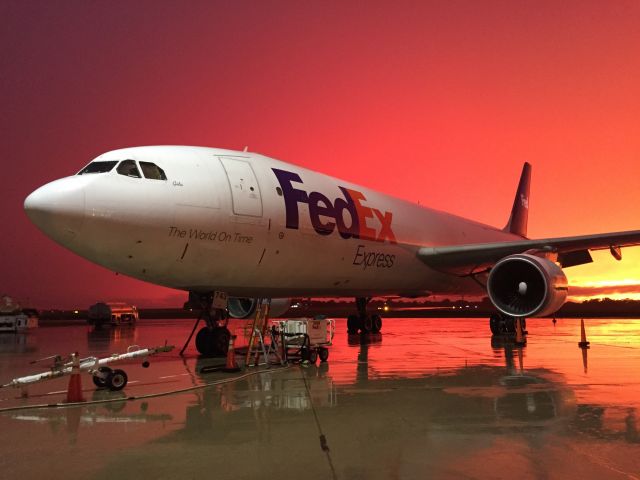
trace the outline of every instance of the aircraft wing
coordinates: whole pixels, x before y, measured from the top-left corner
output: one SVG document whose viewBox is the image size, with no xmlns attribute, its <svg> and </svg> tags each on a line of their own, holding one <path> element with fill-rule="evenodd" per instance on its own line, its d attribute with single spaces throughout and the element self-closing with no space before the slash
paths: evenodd
<svg viewBox="0 0 640 480">
<path fill-rule="evenodd" d="M 640 245 L 640 230 L 557 238 L 522 240 L 507 242 L 502 242 L 448 246 L 426 247 L 420 248 L 417 255 L 427 265 L 439 271 L 460 275 L 468 275 L 488 270 L 494 264 L 505 256 L 525 252 L 534 254 L 557 253 L 559 263 L 564 267 L 573 266 L 593 262 L 589 250 L 610 249 L 613 256 L 617 259 L 621 259 L 620 247 L 626 247 Z"/>
</svg>

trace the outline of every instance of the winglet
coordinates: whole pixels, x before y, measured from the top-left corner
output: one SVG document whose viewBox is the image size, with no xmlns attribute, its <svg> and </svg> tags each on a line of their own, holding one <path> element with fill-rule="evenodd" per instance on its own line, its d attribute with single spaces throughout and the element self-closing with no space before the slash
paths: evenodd
<svg viewBox="0 0 640 480">
<path fill-rule="evenodd" d="M 503 230 L 520 236 L 526 238 L 527 230 L 529 202 L 531 173 L 531 165 L 525 161 L 523 168 L 518 187 L 515 197 L 510 217 L 508 223 Z"/>
</svg>

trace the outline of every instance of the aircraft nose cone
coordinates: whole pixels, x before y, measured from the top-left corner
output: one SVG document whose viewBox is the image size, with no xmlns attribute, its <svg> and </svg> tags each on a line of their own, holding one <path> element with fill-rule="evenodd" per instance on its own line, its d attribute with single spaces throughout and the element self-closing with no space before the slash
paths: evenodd
<svg viewBox="0 0 640 480">
<path fill-rule="evenodd" d="M 24 208 L 27 215 L 34 224 L 47 235 L 60 242 L 72 240 L 78 233 L 83 225 L 85 217 L 85 196 L 84 185 L 74 180 L 74 176 L 52 182 L 41 187 L 34 191 L 25 199 Z"/>
</svg>

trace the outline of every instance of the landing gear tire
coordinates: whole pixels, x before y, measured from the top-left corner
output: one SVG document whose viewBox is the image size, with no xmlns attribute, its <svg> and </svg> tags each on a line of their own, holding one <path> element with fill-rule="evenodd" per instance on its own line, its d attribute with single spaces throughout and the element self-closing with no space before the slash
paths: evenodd
<svg viewBox="0 0 640 480">
<path fill-rule="evenodd" d="M 372 330 L 373 326 L 372 317 L 368 315 L 365 315 L 361 320 L 361 333 L 370 333 Z"/>
<path fill-rule="evenodd" d="M 382 327 L 382 320 L 380 316 L 376 314 L 371 315 L 367 314 L 367 305 L 371 298 L 367 297 L 356 297 L 356 302 L 357 314 L 348 316 L 348 332 L 353 335 L 359 331 L 363 334 L 372 333 L 378 334 Z"/>
<path fill-rule="evenodd" d="M 128 376 L 123 370 L 117 369 L 112 371 L 110 375 L 107 378 L 106 383 L 109 390 L 114 391 L 119 391 L 123 389 L 126 385 L 128 381 Z"/>
<path fill-rule="evenodd" d="M 308 359 L 311 364 L 315 364 L 317 362 L 318 356 L 318 351 L 314 349 L 313 349 L 309 351 Z"/>
<path fill-rule="evenodd" d="M 318 355 L 322 363 L 327 362 L 329 355 L 329 349 L 322 347 L 318 349 Z"/>
<path fill-rule="evenodd" d="M 207 327 L 204 327 L 198 331 L 195 341 L 196 345 L 196 348 L 201 355 L 206 356 L 213 356 L 214 354 L 212 339 L 213 337 L 212 330 Z"/>
<path fill-rule="evenodd" d="M 228 348 L 230 333 L 227 328 L 220 327 L 212 328 L 204 327 L 196 334 L 196 348 L 201 355 L 206 356 L 222 356 L 226 355 Z"/>
<path fill-rule="evenodd" d="M 375 314 L 371 316 L 371 333 L 375 334 L 380 333 L 382 326 L 382 319 L 379 315 Z"/>
<path fill-rule="evenodd" d="M 110 376 L 112 372 L 111 368 L 107 367 L 99 367 L 98 370 L 99 375 L 93 375 L 92 378 L 94 385 L 98 388 L 107 388 L 107 380 L 109 376 Z"/>
<path fill-rule="evenodd" d="M 348 316 L 347 321 L 348 334 L 352 335 L 357 334 L 360 326 L 360 320 L 358 316 L 354 314 Z"/>
<path fill-rule="evenodd" d="M 489 320 L 489 324 L 492 335 L 508 335 L 515 334 L 516 330 L 516 318 L 511 316 L 506 315 L 497 313 L 491 315 Z M 522 317 L 522 326 L 523 332 L 526 331 L 526 319 Z"/>
<path fill-rule="evenodd" d="M 214 328 L 214 343 L 215 355 L 226 356 L 228 349 L 230 337 L 230 331 L 226 328 Z"/>
<path fill-rule="evenodd" d="M 510 334 L 514 334 L 516 331 L 516 320 L 514 317 L 506 316 L 505 319 L 505 327 L 506 333 Z"/>
<path fill-rule="evenodd" d="M 489 324 L 492 335 L 500 335 L 504 334 L 504 322 L 502 316 L 498 314 L 492 314 L 489 320 Z"/>
</svg>

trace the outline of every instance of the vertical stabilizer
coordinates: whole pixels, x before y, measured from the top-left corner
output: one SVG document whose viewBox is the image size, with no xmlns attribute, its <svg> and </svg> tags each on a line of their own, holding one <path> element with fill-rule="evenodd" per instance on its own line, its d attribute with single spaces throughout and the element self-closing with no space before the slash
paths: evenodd
<svg viewBox="0 0 640 480">
<path fill-rule="evenodd" d="M 525 161 L 523 168 L 518 187 L 514 200 L 510 217 L 505 229 L 503 230 L 526 238 L 527 230 L 529 204 L 531 170 L 531 165 Z"/>
</svg>

